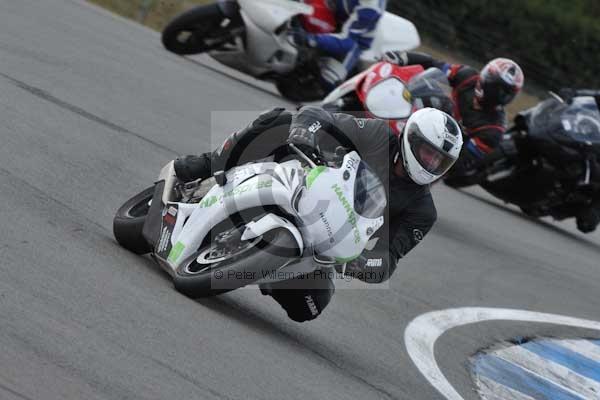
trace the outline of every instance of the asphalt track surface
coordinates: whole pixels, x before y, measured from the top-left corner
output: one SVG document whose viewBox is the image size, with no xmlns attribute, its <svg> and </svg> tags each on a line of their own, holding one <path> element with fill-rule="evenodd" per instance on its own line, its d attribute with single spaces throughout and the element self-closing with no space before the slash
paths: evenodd
<svg viewBox="0 0 600 400">
<path fill-rule="evenodd" d="M 402 261 L 387 290 L 338 290 L 326 312 L 314 322 L 298 324 L 289 320 L 277 304 L 251 289 L 196 302 L 174 292 L 169 277 L 148 259 L 133 255 L 115 245 L 111 230 L 113 213 L 126 198 L 152 183 L 162 165 L 179 154 L 210 150 L 211 110 L 260 110 L 286 103 L 275 96 L 162 50 L 157 34 L 76 0 L 1 0 L 0 5 L 0 299 L 0 399 L 376 399 L 442 399 L 410 361 L 402 336 L 409 321 L 425 312 L 453 307 L 474 306 L 516 308 L 600 320 L 600 236 L 576 234 L 572 223 L 533 222 L 476 190 L 466 193 L 440 186 L 434 189 L 440 219 L 422 244 Z M 474 399 L 467 359 L 479 349 L 516 336 L 599 337 L 598 332 L 549 325 L 503 322 L 488 322 L 453 329 L 439 339 L 435 349 L 440 368 L 465 399 Z M 249 121 L 232 119 L 214 125 L 222 134 Z"/>
</svg>

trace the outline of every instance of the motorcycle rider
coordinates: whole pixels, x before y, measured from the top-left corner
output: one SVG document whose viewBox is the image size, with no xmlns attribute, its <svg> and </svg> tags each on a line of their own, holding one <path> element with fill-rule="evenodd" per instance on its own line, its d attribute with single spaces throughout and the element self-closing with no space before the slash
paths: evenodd
<svg viewBox="0 0 600 400">
<path fill-rule="evenodd" d="M 510 103 L 520 92 L 524 83 L 524 75 L 518 64 L 508 58 L 497 58 L 488 62 L 480 72 L 468 65 L 458 64 L 452 64 L 437 60 L 427 54 L 415 52 L 392 52 L 385 53 L 383 59 L 388 62 L 403 66 L 418 64 L 426 68 L 435 67 L 440 69 L 447 74 L 450 83 L 453 88 L 453 99 L 456 105 L 454 116 L 462 124 L 466 137 L 465 148 L 459 162 L 455 165 L 451 174 L 461 176 L 477 170 L 478 166 L 496 158 L 502 154 L 512 150 L 499 147 L 501 139 L 507 128 L 507 122 L 504 107 Z"/>
<path fill-rule="evenodd" d="M 313 15 L 304 17 L 302 22 L 304 29 L 293 33 L 296 44 L 322 51 L 327 56 L 320 60 L 322 84 L 328 92 L 345 80 L 348 74 L 355 66 L 359 59 L 362 52 L 370 48 L 375 35 L 375 31 L 380 18 L 385 11 L 386 0 L 303 0 L 303 2 L 314 7 Z"/>
<path fill-rule="evenodd" d="M 284 159 L 289 150 L 287 143 L 292 143 L 310 153 L 320 154 L 322 147 L 340 144 L 347 149 L 356 150 L 384 184 L 388 197 L 384 226 L 375 233 L 376 243 L 357 258 L 346 263 L 346 274 L 370 283 L 379 283 L 388 279 L 396 268 L 397 262 L 421 241 L 433 225 L 437 215 L 428 185 L 442 176 L 453 164 L 458 157 L 462 146 L 462 135 L 458 123 L 450 116 L 436 109 L 426 108 L 415 112 L 407 122 L 403 135 L 399 138 L 393 134 L 386 121 L 355 118 L 346 114 L 328 112 L 318 107 L 308 106 L 293 114 L 280 108 L 263 113 L 246 128 L 229 136 L 217 150 L 197 156 L 186 156 L 175 161 L 175 170 L 179 179 L 185 182 L 211 177 L 214 172 L 227 170 L 237 165 L 271 156 L 276 160 Z M 316 318 L 328 304 L 334 292 L 332 277 L 313 273 L 310 279 L 295 279 L 261 286 L 262 293 L 273 297 L 286 311 L 291 319 L 300 322 Z"/>
</svg>

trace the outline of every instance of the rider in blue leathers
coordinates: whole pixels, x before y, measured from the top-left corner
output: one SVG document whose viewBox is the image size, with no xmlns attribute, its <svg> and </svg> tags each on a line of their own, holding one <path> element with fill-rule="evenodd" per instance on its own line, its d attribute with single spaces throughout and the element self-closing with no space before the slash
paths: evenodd
<svg viewBox="0 0 600 400">
<path fill-rule="evenodd" d="M 356 65 L 362 52 L 371 47 L 379 20 L 385 11 L 386 0 L 303 0 L 304 3 L 312 5 L 315 10 L 312 16 L 307 16 L 303 22 L 305 30 L 295 35 L 297 43 L 321 50 L 325 56 L 321 59 L 321 74 L 322 82 L 326 89 L 330 91 L 346 79 L 349 73 Z"/>
</svg>

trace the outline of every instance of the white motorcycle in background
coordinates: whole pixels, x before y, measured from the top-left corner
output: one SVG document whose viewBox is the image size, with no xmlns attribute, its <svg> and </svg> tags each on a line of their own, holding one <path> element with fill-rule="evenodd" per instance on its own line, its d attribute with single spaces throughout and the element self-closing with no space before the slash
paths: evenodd
<svg viewBox="0 0 600 400">
<path fill-rule="evenodd" d="M 297 277 L 322 269 L 331 272 L 334 265 L 343 264 L 358 257 L 369 244 L 370 237 L 384 224 L 383 213 L 387 202 L 384 185 L 354 151 L 325 165 L 318 165 L 294 146 L 289 145 L 310 167 L 304 168 L 298 159 L 281 162 L 251 163 L 218 173 L 212 178 L 183 185 L 178 183 L 172 161 L 163 168 L 155 185 L 136 195 L 120 207 L 113 221 L 114 235 L 119 244 L 137 254 L 150 254 L 173 277 L 175 288 L 186 295 L 194 298 L 219 294 L 251 284 L 271 283 Z"/>
<path fill-rule="evenodd" d="M 162 34 L 162 42 L 166 49 L 181 56 L 208 52 L 210 56 L 221 63 L 259 79 L 273 81 L 283 96 L 294 101 L 312 101 L 321 99 L 308 91 L 302 90 L 305 82 L 316 79 L 320 73 L 313 52 L 296 47 L 290 35 L 290 31 L 300 26 L 298 17 L 304 15 L 312 15 L 313 6 L 290 0 L 220 0 L 213 4 L 196 7 L 178 16 L 167 25 Z M 409 21 L 386 11 L 378 25 L 374 41 L 370 50 L 363 53 L 356 72 L 362 71 L 381 58 L 385 51 L 407 51 L 420 46 L 420 37 L 414 25 Z"/>
</svg>

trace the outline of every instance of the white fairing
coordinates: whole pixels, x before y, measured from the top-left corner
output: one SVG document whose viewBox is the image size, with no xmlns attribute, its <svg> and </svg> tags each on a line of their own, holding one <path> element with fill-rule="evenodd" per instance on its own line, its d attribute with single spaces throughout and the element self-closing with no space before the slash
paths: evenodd
<svg viewBox="0 0 600 400">
<path fill-rule="evenodd" d="M 369 90 L 365 101 L 365 105 L 368 111 L 372 113 L 375 117 L 383 119 L 401 119 L 410 116 L 412 109 L 412 104 L 410 101 L 410 94 L 405 86 L 399 79 L 393 78 L 389 78 L 378 83 Z"/>
<path fill-rule="evenodd" d="M 334 259 L 340 264 L 356 258 L 362 253 L 370 238 L 383 224 L 383 216 L 373 219 L 363 217 L 354 211 L 354 192 L 357 169 L 361 160 L 356 152 L 351 152 L 344 157 L 343 167 L 339 169 L 326 168 L 316 176 L 301 198 L 298 207 L 298 215 L 303 221 L 304 225 L 300 228 L 306 241 L 311 243 L 316 254 Z M 345 171 L 347 179 L 343 179 Z"/>
<path fill-rule="evenodd" d="M 254 76 L 258 76 L 271 72 L 276 72 L 282 74 L 289 72 L 295 68 L 298 53 L 295 46 L 291 44 L 288 30 L 281 28 L 291 21 L 293 17 L 301 15 L 311 15 L 314 7 L 297 1 L 285 0 L 238 0 L 241 15 L 245 25 L 245 44 L 239 39 L 235 48 L 224 51 L 214 51 L 209 54 L 221 63 Z M 378 24 L 373 43 L 371 49 L 362 53 L 361 58 L 361 66 L 365 67 L 380 59 L 383 53 L 389 50 L 406 51 L 414 49 L 420 45 L 420 38 L 415 26 L 409 21 L 386 11 Z"/>
<path fill-rule="evenodd" d="M 344 263 L 357 257 L 362 253 L 371 237 L 383 224 L 383 215 L 372 219 L 356 214 L 354 206 L 355 183 L 361 159 L 355 151 L 345 156 L 342 169 L 321 167 L 309 171 L 308 176 L 297 159 L 278 164 L 273 162 L 250 164 L 233 169 L 227 173 L 227 182 L 224 186 L 214 185 L 199 203 L 193 204 L 170 202 L 166 204 L 164 216 L 169 210 L 177 210 L 174 225 L 170 237 L 171 249 L 166 260 L 160 262 L 171 273 L 198 251 L 204 239 L 211 229 L 234 213 L 255 207 L 277 205 L 300 221 L 297 226 L 288 220 L 270 213 L 256 221 L 247 223 L 241 240 L 250 240 L 276 228 L 285 228 L 292 234 L 300 251 L 308 249 L 322 260 L 329 259 Z"/>
<path fill-rule="evenodd" d="M 279 205 L 289 212 L 293 212 L 291 204 L 294 193 L 301 183 L 302 169 L 299 162 L 295 160 L 280 164 L 271 162 L 264 163 L 250 164 L 233 169 L 227 173 L 227 183 L 223 187 L 216 185 L 207 193 L 199 204 L 179 204 L 182 210 L 178 213 L 176 222 L 171 237 L 171 242 L 176 252 L 172 250 L 167 261 L 170 267 L 175 270 L 180 262 L 195 253 L 211 228 L 234 213 L 243 210 L 263 205 Z"/>
<path fill-rule="evenodd" d="M 313 10 L 312 6 L 298 2 L 283 0 L 238 0 L 238 3 L 246 16 L 253 21 L 263 30 L 270 33 L 274 31 L 293 17 L 302 14 L 312 14 Z"/>
<path fill-rule="evenodd" d="M 275 31 L 296 15 L 312 13 L 313 7 L 304 4 L 285 0 L 240 0 L 241 14 L 246 26 L 246 42 L 245 55 L 248 60 L 235 60 L 251 64 L 243 66 L 251 73 L 255 75 L 270 71 L 281 73 L 287 73 L 295 67 L 297 54 L 296 48 L 290 43 L 290 39 L 285 28 L 278 35 Z"/>
<path fill-rule="evenodd" d="M 364 71 L 361 73 L 356 75 L 352 78 L 346 81 L 337 87 L 332 91 L 328 94 L 326 98 L 322 100 L 321 105 L 333 103 L 343 97 L 347 94 L 356 90 L 357 86 L 363 77 L 368 71 Z"/>
<path fill-rule="evenodd" d="M 387 51 L 405 51 L 412 50 L 420 46 L 421 43 L 419 34 L 414 24 L 408 20 L 386 11 L 378 23 L 376 35 L 370 50 L 365 52 L 361 56 L 361 60 L 376 60 L 381 58 L 380 56 Z"/>
<path fill-rule="evenodd" d="M 242 240 L 249 240 L 261 236 L 267 232 L 279 227 L 287 229 L 293 236 L 301 251 L 304 249 L 304 243 L 300 232 L 289 220 L 273 214 L 267 214 L 259 220 L 250 222 L 246 224 L 246 228 L 241 237 Z"/>
</svg>

